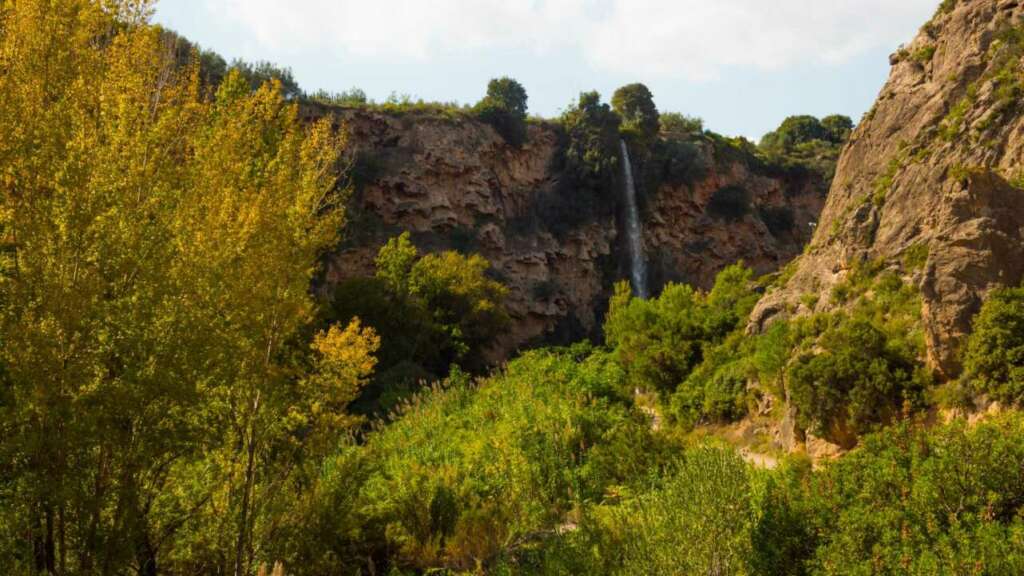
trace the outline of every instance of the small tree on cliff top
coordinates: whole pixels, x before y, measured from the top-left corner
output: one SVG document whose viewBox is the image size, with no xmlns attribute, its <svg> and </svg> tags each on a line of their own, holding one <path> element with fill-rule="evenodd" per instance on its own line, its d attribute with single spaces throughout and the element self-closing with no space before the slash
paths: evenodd
<svg viewBox="0 0 1024 576">
<path fill-rule="evenodd" d="M 643 141 L 650 141 L 657 137 L 660 127 L 660 115 L 655 105 L 652 93 L 644 84 L 634 83 L 620 88 L 613 94 L 612 101 L 613 109 L 623 118 L 623 128 L 631 132 L 635 132 Z"/>
<path fill-rule="evenodd" d="M 518 146 L 525 142 L 526 138 L 527 101 L 528 97 L 525 89 L 517 80 L 506 77 L 491 80 L 488 85 L 486 96 L 476 105 L 474 111 L 481 120 L 490 124 L 512 145 Z"/>
</svg>

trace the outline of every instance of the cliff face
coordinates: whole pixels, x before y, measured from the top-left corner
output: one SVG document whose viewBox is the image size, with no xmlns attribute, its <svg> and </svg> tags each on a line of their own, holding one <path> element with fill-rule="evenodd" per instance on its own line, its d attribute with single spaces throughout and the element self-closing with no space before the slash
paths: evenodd
<svg viewBox="0 0 1024 576">
<path fill-rule="evenodd" d="M 753 313 L 754 325 L 762 327 L 777 314 L 806 310 L 799 297 L 806 291 L 826 293 L 860 261 L 880 261 L 919 287 L 924 301 L 923 318 L 931 364 L 949 378 L 958 374 L 958 352 L 985 294 L 994 287 L 1019 284 L 1024 273 L 1024 165 L 1024 119 L 1020 102 L 1024 91 L 1022 3 L 1015 0 L 961 0 L 927 24 L 913 42 L 892 56 L 892 72 L 874 108 L 856 130 L 841 157 L 825 209 L 808 253 L 800 259 L 792 279 L 780 290 L 767 296 Z M 827 298 L 820 298 L 819 310 L 832 306 Z"/>
<path fill-rule="evenodd" d="M 493 274 L 510 288 L 507 305 L 514 324 L 494 351 L 493 358 L 500 361 L 518 348 L 539 342 L 565 342 L 599 335 L 600 321 L 615 281 L 628 278 L 628 261 L 620 234 L 618 198 L 578 219 L 574 193 L 561 184 L 561 153 L 564 137 L 556 125 L 531 124 L 527 143 L 521 149 L 510 146 L 489 126 L 470 119 L 419 115 L 394 116 L 371 111 L 322 108 L 308 111 L 311 116 L 334 114 L 350 133 L 350 144 L 355 152 L 355 184 L 344 245 L 327 260 L 327 284 L 372 274 L 375 254 L 388 238 L 408 230 L 421 251 L 457 250 L 479 252 L 493 264 Z M 721 145 L 702 140 L 687 149 L 702 173 L 690 183 L 661 184 L 650 190 L 642 190 L 646 251 L 651 262 L 654 288 L 667 281 L 685 281 L 707 288 L 721 268 L 742 259 L 762 273 L 776 269 L 800 251 L 810 235 L 807 222 L 815 220 L 824 202 L 825 184 L 815 174 L 771 175 L 755 162 L 718 158 Z M 721 190 L 742 191 L 743 213 L 720 216 L 707 209 L 715 194 Z"/>
</svg>

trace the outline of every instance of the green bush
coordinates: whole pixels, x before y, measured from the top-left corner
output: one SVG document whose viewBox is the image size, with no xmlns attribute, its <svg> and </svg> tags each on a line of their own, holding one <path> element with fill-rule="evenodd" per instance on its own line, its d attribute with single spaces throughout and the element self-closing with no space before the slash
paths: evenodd
<svg viewBox="0 0 1024 576">
<path fill-rule="evenodd" d="M 527 94 L 525 88 L 518 82 L 510 78 L 493 79 L 489 82 L 486 96 L 474 107 L 473 112 L 478 118 L 494 127 L 497 132 L 510 144 L 514 146 L 521 146 L 527 139 Z"/>
<path fill-rule="evenodd" d="M 325 468 L 314 509 L 310 549 L 328 549 L 354 571 L 369 558 L 380 558 L 377 568 L 471 571 L 491 566 L 540 534 L 555 530 L 573 510 L 602 501 L 609 489 L 645 474 L 657 461 L 658 448 L 644 416 L 629 407 L 628 398 L 621 395 L 623 373 L 606 354 L 581 348 L 574 351 L 536 351 L 510 363 L 504 372 L 476 385 L 459 375 L 445 386 L 420 395 L 403 406 L 399 419 L 369 435 L 363 447 L 345 447 Z"/>
<path fill-rule="evenodd" d="M 750 195 L 748 191 L 738 186 L 727 186 L 716 191 L 712 196 L 706 209 L 708 214 L 716 218 L 733 222 L 740 220 L 750 213 L 752 209 Z"/>
<path fill-rule="evenodd" d="M 685 285 L 668 284 L 658 298 L 647 300 L 633 298 L 628 283 L 618 283 L 604 327 L 606 340 L 620 363 L 625 367 L 630 385 L 635 388 L 659 393 L 663 400 L 671 400 L 671 416 L 690 426 L 706 419 L 717 421 L 734 419 L 744 415 L 746 402 L 746 381 L 738 365 L 732 365 L 738 343 L 742 338 L 738 335 L 724 346 L 728 336 L 744 325 L 757 299 L 753 289 L 752 272 L 741 265 L 733 265 L 720 273 L 712 290 L 705 295 Z"/>
<path fill-rule="evenodd" d="M 684 138 L 702 134 L 704 130 L 703 120 L 701 118 L 689 116 L 679 113 L 672 112 L 660 113 L 659 120 L 661 134 L 669 138 Z"/>
<path fill-rule="evenodd" d="M 542 561 L 528 573 L 570 576 L 577 574 L 626 576 L 639 575 L 744 574 L 752 551 L 751 529 L 755 521 L 751 483 L 747 467 L 733 451 L 702 446 L 688 451 L 659 478 L 619 505 L 592 508 L 584 517 L 579 530 L 550 543 Z"/>
<path fill-rule="evenodd" d="M 846 142 L 852 133 L 854 126 L 852 119 L 847 116 L 841 115 L 830 115 L 821 119 L 820 124 L 824 128 L 828 135 L 827 140 L 833 143 L 838 144 Z"/>
<path fill-rule="evenodd" d="M 615 504 L 585 508 L 579 530 L 548 540 L 540 559 L 520 573 L 564 575 L 703 574 L 735 574 L 757 576 L 828 576 L 899 575 L 928 576 L 949 574 L 1016 575 L 1024 570 L 1024 424 L 1022 415 L 1015 414 L 968 428 L 962 421 L 928 430 L 907 423 L 865 438 L 861 448 L 815 471 L 807 459 L 787 458 L 775 470 L 751 470 L 730 450 L 699 448 L 686 452 L 681 462 Z"/>
<path fill-rule="evenodd" d="M 897 419 L 907 410 L 920 406 L 927 381 L 920 366 L 917 351 L 889 338 L 887 334 L 868 319 L 858 315 L 849 318 L 840 313 L 834 317 L 835 324 L 829 328 L 815 341 L 813 350 L 802 353 L 788 367 L 786 376 L 791 399 L 798 411 L 798 421 L 802 426 L 831 441 L 846 446 L 852 446 L 860 435 Z"/>
<path fill-rule="evenodd" d="M 758 211 L 761 219 L 772 235 L 777 238 L 792 233 L 795 227 L 795 218 L 793 209 L 788 206 L 763 206 Z"/>
<path fill-rule="evenodd" d="M 607 104 L 602 103 L 597 91 L 580 94 L 578 102 L 570 106 L 560 119 L 564 140 L 561 147 L 559 187 L 555 195 L 548 199 L 543 209 L 545 221 L 556 224 L 556 232 L 563 233 L 584 222 L 591 222 L 599 215 L 611 215 L 614 208 L 621 176 L 619 137 L 620 119 Z"/>
<path fill-rule="evenodd" d="M 832 137 L 829 129 L 822 125 L 821 121 L 814 116 L 803 115 L 787 117 L 778 129 L 764 136 L 761 142 L 761 147 L 769 149 L 790 149 L 799 144 L 807 143 L 815 140 L 830 141 Z"/>
<path fill-rule="evenodd" d="M 906 425 L 866 438 L 863 447 L 826 468 L 812 483 L 808 500 L 815 513 L 807 520 L 820 539 L 810 565 L 812 574 L 835 576 L 870 574 L 906 574 L 910 575 L 963 574 L 1008 575 L 1024 573 L 1024 475 L 1024 420 L 1017 416 L 969 428 L 961 422 L 924 433 Z"/>
<path fill-rule="evenodd" d="M 636 135 L 642 143 L 650 143 L 657 137 L 660 129 L 660 116 L 650 91 L 645 85 L 638 83 L 624 86 L 615 91 L 611 100 L 613 109 L 623 119 L 622 126 L 623 130 Z"/>
<path fill-rule="evenodd" d="M 454 251 L 420 256 L 406 233 L 389 241 L 378 253 L 376 277 L 352 279 L 338 284 L 332 298 L 327 318 L 332 322 L 347 322 L 357 317 L 380 334 L 383 342 L 379 354 L 378 370 L 371 383 L 365 388 L 356 408 L 364 413 L 385 411 L 402 397 L 416 390 L 422 383 L 444 378 L 453 364 L 475 373 L 483 372 L 487 367 L 483 353 L 507 327 L 510 321 L 503 304 L 507 288 L 486 276 L 490 264 L 479 255 L 464 256 Z"/>
<path fill-rule="evenodd" d="M 1008 404 L 1020 404 L 1024 399 L 1024 288 L 999 289 L 992 293 L 974 320 L 973 332 L 967 342 L 962 380 L 973 393 L 989 395 L 992 399 Z"/>
</svg>

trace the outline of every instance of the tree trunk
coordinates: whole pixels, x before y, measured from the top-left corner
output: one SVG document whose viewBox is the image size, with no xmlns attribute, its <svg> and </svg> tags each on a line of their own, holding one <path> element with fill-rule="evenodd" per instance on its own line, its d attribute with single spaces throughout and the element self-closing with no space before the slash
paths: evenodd
<svg viewBox="0 0 1024 576">
<path fill-rule="evenodd" d="M 250 418 L 247 442 L 247 457 L 245 479 L 241 509 L 239 513 L 239 521 L 234 570 L 234 576 L 241 576 L 246 572 L 243 572 L 243 564 L 249 564 L 243 561 L 247 547 L 250 520 L 249 515 L 250 501 L 255 479 L 256 423 L 260 400 L 260 395 L 258 391 L 252 407 Z"/>
</svg>

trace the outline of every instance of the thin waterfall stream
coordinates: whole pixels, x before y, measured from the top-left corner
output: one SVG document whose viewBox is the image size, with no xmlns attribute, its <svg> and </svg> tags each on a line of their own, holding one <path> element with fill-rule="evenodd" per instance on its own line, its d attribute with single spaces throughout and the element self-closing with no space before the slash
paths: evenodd
<svg viewBox="0 0 1024 576">
<path fill-rule="evenodd" d="M 642 233 L 642 229 L 636 197 L 635 184 L 628 148 L 625 140 L 620 140 L 621 153 L 623 162 L 624 184 L 624 193 L 626 205 L 626 231 L 630 256 L 632 286 L 636 296 L 645 299 L 649 297 L 647 285 L 647 275 Z"/>
</svg>

